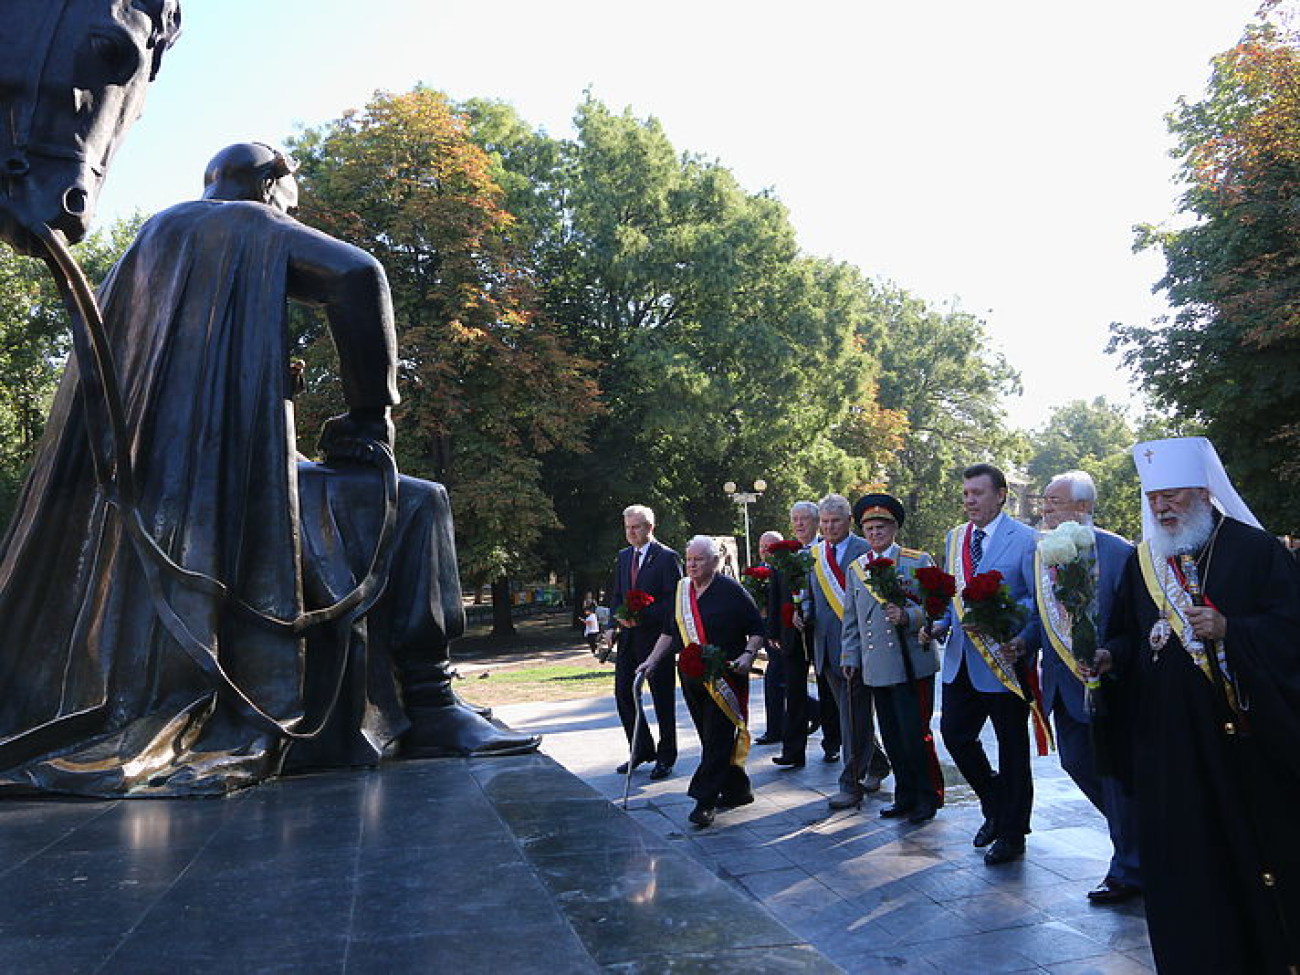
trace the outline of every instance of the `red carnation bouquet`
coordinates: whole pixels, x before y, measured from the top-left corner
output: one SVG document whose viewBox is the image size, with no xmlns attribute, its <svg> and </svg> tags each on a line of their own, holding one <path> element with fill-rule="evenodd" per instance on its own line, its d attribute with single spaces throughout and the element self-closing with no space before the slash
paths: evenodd
<svg viewBox="0 0 1300 975">
<path fill-rule="evenodd" d="M 943 617 L 947 610 L 950 601 L 956 594 L 956 581 L 954 576 L 935 566 L 928 566 L 916 569 L 915 576 L 922 595 L 922 605 L 928 621 L 933 622 Z"/>
<path fill-rule="evenodd" d="M 632 589 L 626 593 L 624 600 L 615 610 L 615 617 L 620 620 L 626 621 L 633 625 L 639 625 L 641 621 L 641 614 L 644 610 L 655 602 L 655 598 L 647 592 L 637 589 Z"/>
<path fill-rule="evenodd" d="M 743 570 L 741 576 L 741 583 L 762 610 L 766 608 L 770 583 L 774 573 L 773 569 L 765 565 L 754 565 Z"/>
<path fill-rule="evenodd" d="M 789 589 L 792 593 L 801 591 L 807 584 L 807 578 L 812 565 L 811 555 L 796 538 L 777 542 L 771 545 L 768 550 L 768 560 L 774 569 L 784 574 L 787 580 Z"/>
<path fill-rule="evenodd" d="M 1005 643 L 1023 628 L 1028 616 L 1026 608 L 1013 600 L 1000 572 L 992 570 L 973 575 L 967 582 L 961 596 L 965 604 L 964 624 L 977 630 L 995 643 Z"/>
<path fill-rule="evenodd" d="M 683 676 L 702 680 L 706 683 L 714 683 L 722 676 L 726 666 L 726 660 L 721 648 L 711 644 L 703 645 L 692 642 L 683 649 L 678 658 L 679 669 Z"/>
</svg>

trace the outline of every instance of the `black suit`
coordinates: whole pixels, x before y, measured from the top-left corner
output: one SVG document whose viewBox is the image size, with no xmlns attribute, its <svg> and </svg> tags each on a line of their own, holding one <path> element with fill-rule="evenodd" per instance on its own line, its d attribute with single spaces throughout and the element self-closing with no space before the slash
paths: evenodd
<svg viewBox="0 0 1300 975">
<path fill-rule="evenodd" d="M 671 549 L 653 540 L 648 544 L 634 587 L 631 578 L 632 561 L 635 551 L 630 545 L 618 553 L 614 574 L 609 587 L 611 606 L 616 608 L 624 603 L 627 592 L 635 588 L 654 596 L 654 603 L 641 612 L 639 625 L 630 628 L 619 626 L 616 631 L 618 649 L 615 674 L 615 697 L 620 718 L 630 745 L 635 725 L 636 705 L 633 691 L 636 667 L 649 656 L 666 620 L 672 612 L 676 585 L 682 574 L 678 555 Z M 656 760 L 666 766 L 674 766 L 677 756 L 675 709 L 676 687 L 675 666 L 655 667 L 648 677 L 660 738 L 657 750 L 648 726 L 643 724 L 633 755 L 636 762 Z"/>
<path fill-rule="evenodd" d="M 784 702 L 782 756 L 802 761 L 805 756 L 810 708 L 818 713 L 818 719 L 823 728 L 823 749 L 829 753 L 838 752 L 840 747 L 838 709 L 834 709 L 828 721 L 822 708 L 827 701 L 833 709 L 834 696 L 818 681 L 820 700 L 808 700 L 808 670 L 812 657 L 811 626 L 803 630 L 783 624 L 782 606 L 792 601 L 789 582 L 784 573 L 775 572 L 769 590 L 768 617 L 768 637 L 778 643 L 784 675 Z M 769 715 L 769 728 L 773 725 Z"/>
</svg>

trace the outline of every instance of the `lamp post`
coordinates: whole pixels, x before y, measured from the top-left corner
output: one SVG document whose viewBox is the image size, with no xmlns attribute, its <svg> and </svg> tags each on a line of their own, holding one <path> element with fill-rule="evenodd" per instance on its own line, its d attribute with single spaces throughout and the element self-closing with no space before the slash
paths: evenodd
<svg viewBox="0 0 1300 975">
<path fill-rule="evenodd" d="M 744 529 L 746 566 L 752 565 L 748 508 L 750 504 L 755 503 L 767 487 L 765 480 L 759 478 L 753 482 L 753 491 L 739 491 L 735 482 L 729 481 L 724 483 L 723 490 L 730 498 L 734 502 L 742 507 Z"/>
</svg>

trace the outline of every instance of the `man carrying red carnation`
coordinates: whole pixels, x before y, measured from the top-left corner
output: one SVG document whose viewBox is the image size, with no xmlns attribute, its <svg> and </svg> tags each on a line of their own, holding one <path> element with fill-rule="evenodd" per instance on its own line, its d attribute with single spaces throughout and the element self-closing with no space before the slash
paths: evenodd
<svg viewBox="0 0 1300 975">
<path fill-rule="evenodd" d="M 663 779 L 670 775 L 677 758 L 675 668 L 658 667 L 648 675 L 659 735 L 657 748 L 647 721 L 641 724 L 635 747 L 631 747 L 636 722 L 635 671 L 649 656 L 666 619 L 672 610 L 674 593 L 682 572 L 677 553 L 654 539 L 655 512 L 643 505 L 631 505 L 622 512 L 627 546 L 618 553 L 613 575 L 607 590 L 615 608 L 616 628 L 611 639 L 617 641 L 618 652 L 615 661 L 615 697 L 619 716 L 629 743 L 632 767 L 654 761 L 651 779 Z M 626 762 L 616 770 L 619 775 L 629 772 Z"/>
<path fill-rule="evenodd" d="M 972 841 L 977 848 L 988 848 L 983 859 L 991 866 L 1023 857 L 1032 804 L 1029 727 L 1030 706 L 1025 685 L 1032 662 L 1026 659 L 1026 631 L 1033 625 L 1035 532 L 1004 513 L 1008 485 L 1002 471 L 990 464 L 975 464 L 963 471 L 963 505 L 969 521 L 947 532 L 945 569 L 957 579 L 957 598 L 945 618 L 936 623 L 932 633 L 938 638 L 951 631 L 943 656 L 941 735 L 959 770 L 979 797 L 985 820 Z M 999 572 L 1001 580 L 985 579 L 994 589 L 1005 583 L 1012 599 L 1025 608 L 1025 623 L 1018 632 L 1003 641 L 963 623 L 965 585 L 981 573 Z M 991 719 L 998 744 L 996 772 L 980 741 L 980 732 Z M 975 600 L 990 596 L 975 581 Z"/>
</svg>

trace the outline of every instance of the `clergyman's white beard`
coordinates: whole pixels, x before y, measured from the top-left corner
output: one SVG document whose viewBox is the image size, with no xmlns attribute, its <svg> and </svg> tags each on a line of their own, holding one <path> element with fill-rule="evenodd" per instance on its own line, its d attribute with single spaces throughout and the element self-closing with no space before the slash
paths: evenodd
<svg viewBox="0 0 1300 975">
<path fill-rule="evenodd" d="M 1167 529 L 1157 521 L 1155 534 L 1151 541 L 1153 551 L 1162 558 L 1170 558 L 1185 554 L 1192 554 L 1201 550 L 1208 541 L 1214 529 L 1212 507 L 1208 501 L 1196 505 L 1180 517 L 1177 527 L 1172 530 Z"/>
</svg>

